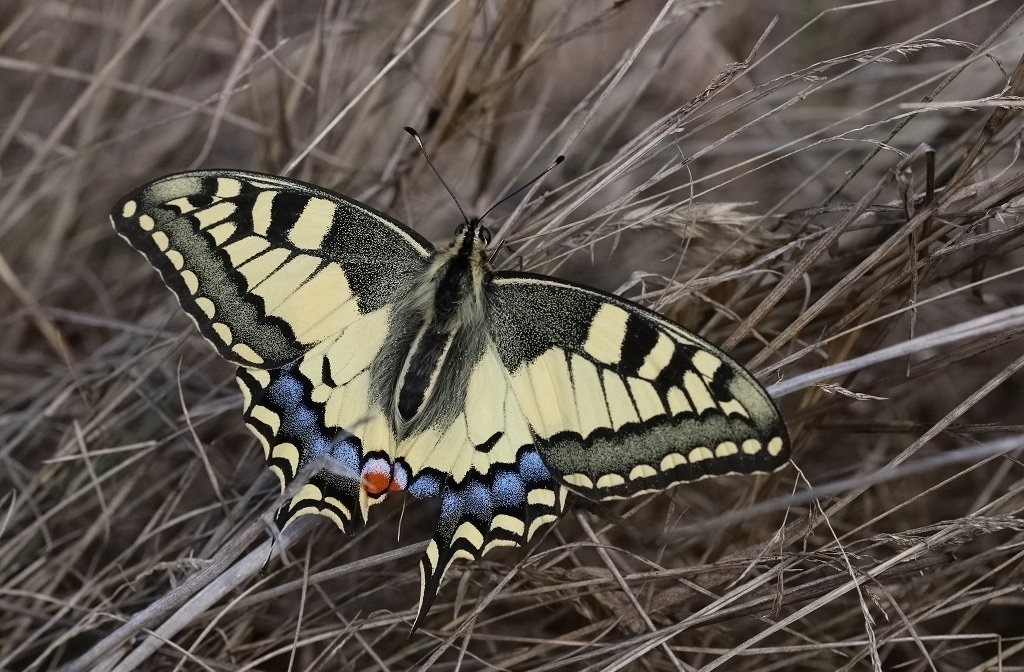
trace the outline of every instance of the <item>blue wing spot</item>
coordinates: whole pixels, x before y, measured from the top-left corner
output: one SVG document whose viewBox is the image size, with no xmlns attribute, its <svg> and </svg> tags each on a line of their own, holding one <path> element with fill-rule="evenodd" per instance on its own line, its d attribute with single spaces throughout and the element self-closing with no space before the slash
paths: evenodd
<svg viewBox="0 0 1024 672">
<path fill-rule="evenodd" d="M 282 426 L 285 431 L 299 437 L 308 438 L 311 442 L 313 437 L 321 435 L 316 430 L 319 424 L 317 413 L 306 405 L 303 387 L 298 379 L 287 372 L 283 373 L 269 388 L 269 395 L 272 401 L 282 409 Z"/>
<path fill-rule="evenodd" d="M 522 478 L 517 474 L 511 472 L 501 471 L 496 474 L 493 481 L 492 490 L 494 502 L 501 507 L 518 508 L 523 505 L 525 497 L 524 486 Z"/>
<path fill-rule="evenodd" d="M 322 446 L 321 450 L 328 453 L 335 459 L 349 467 L 357 476 L 360 471 L 360 446 L 346 435 L 341 435 L 333 441 L 329 442 L 325 441 L 323 437 L 318 437 L 316 444 L 318 447 Z M 323 454 L 319 451 L 318 455 Z"/>
<path fill-rule="evenodd" d="M 458 491 L 448 490 L 443 494 L 441 510 L 436 529 L 438 534 L 443 538 L 448 540 L 445 545 L 450 542 L 455 533 L 459 523 L 462 518 L 465 507 L 465 501 L 464 494 Z"/>
<path fill-rule="evenodd" d="M 304 436 L 315 430 L 318 421 L 315 412 L 308 408 L 302 405 L 296 405 L 287 412 L 282 419 L 285 429 L 299 436 Z M 319 436 L 319 431 L 315 433 Z"/>
<path fill-rule="evenodd" d="M 407 488 L 409 493 L 418 498 L 431 498 L 439 496 L 441 489 L 441 484 L 439 479 L 431 473 L 423 473 L 414 478 Z"/>
<path fill-rule="evenodd" d="M 538 452 L 534 451 L 530 451 L 522 454 L 519 460 L 519 468 L 525 482 L 546 482 L 551 480 L 551 474 L 543 462 Z"/>
<path fill-rule="evenodd" d="M 443 496 L 440 516 L 443 520 L 460 514 L 463 507 L 463 499 L 461 493 L 456 491 L 447 491 Z"/>
<path fill-rule="evenodd" d="M 482 484 L 478 482 L 472 482 L 467 487 L 465 492 L 467 507 L 468 511 L 479 520 L 488 521 L 491 519 L 493 504 L 490 490 Z"/>
<path fill-rule="evenodd" d="M 270 386 L 268 391 L 273 401 L 285 408 L 291 408 L 301 404 L 303 397 L 303 392 L 302 383 L 289 373 L 285 373 Z"/>
</svg>

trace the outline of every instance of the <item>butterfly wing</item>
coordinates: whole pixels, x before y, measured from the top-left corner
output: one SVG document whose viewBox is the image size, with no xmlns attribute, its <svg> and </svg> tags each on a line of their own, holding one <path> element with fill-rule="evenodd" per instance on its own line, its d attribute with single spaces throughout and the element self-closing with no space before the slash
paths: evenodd
<svg viewBox="0 0 1024 672">
<path fill-rule="evenodd" d="M 390 450 L 395 440 L 378 413 L 373 418 L 368 368 L 387 338 L 392 298 L 424 273 L 433 248 L 415 232 L 368 207 L 312 185 L 259 173 L 213 170 L 173 174 L 140 187 L 120 200 L 111 216 L 115 230 L 150 261 L 202 333 L 223 357 L 238 365 L 246 423 L 262 444 L 270 467 L 286 486 L 306 465 L 313 465 L 308 482 L 279 514 L 282 523 L 299 514 L 317 511 L 330 517 L 345 530 L 360 526 L 367 503 L 359 498 L 358 476 L 365 444 Z"/>
<path fill-rule="evenodd" d="M 223 357 L 242 366 L 272 369 L 295 360 L 316 344 L 362 316 L 379 308 L 424 270 L 433 247 L 412 230 L 356 202 L 315 186 L 279 177 L 239 171 L 196 171 L 167 176 L 145 185 L 123 198 L 110 216 L 116 231 L 151 262 L 205 337 Z"/>
<path fill-rule="evenodd" d="M 565 489 L 552 476 L 539 453 L 531 430 L 496 349 L 489 344 L 468 368 L 469 376 L 459 388 L 465 390 L 464 406 L 449 426 L 425 431 L 400 443 L 397 449 L 398 459 L 413 475 L 407 490 L 417 497 L 441 497 L 441 510 L 434 534 L 420 562 L 421 586 L 415 629 L 427 613 L 438 591 L 442 578 L 453 561 L 461 558 L 473 560 L 500 546 L 522 546 L 544 526 L 554 521 L 564 505 Z"/>
<path fill-rule="evenodd" d="M 519 273 L 498 273 L 489 287 L 492 336 L 545 463 L 561 482 L 582 495 L 595 500 L 618 499 L 667 488 L 679 483 L 716 475 L 772 471 L 789 461 L 789 440 L 779 412 L 761 385 L 745 370 L 712 345 L 660 315 L 618 297 L 544 276 Z"/>
<path fill-rule="evenodd" d="M 301 474 L 302 486 L 278 512 L 277 523 L 282 527 L 298 516 L 317 512 L 331 519 L 344 531 L 351 533 L 363 527 L 369 507 L 383 500 L 369 497 L 361 485 L 362 470 L 368 457 L 390 455 L 395 445 L 394 433 L 379 406 L 370 382 L 371 365 L 387 337 L 389 308 L 385 306 L 361 317 L 313 348 L 299 359 L 276 369 L 238 368 L 237 379 L 243 394 L 244 421 L 262 445 L 270 470 L 280 479 L 282 491 Z"/>
</svg>

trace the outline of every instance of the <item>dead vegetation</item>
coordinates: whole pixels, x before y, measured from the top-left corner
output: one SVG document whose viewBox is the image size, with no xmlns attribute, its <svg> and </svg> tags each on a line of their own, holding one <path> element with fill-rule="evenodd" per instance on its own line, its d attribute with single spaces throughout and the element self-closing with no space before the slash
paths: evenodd
<svg viewBox="0 0 1024 672">
<path fill-rule="evenodd" d="M 28 0 L 0 4 L 0 612 L 0 670 L 774 670 L 1003 670 L 1024 668 L 1024 464 L 1024 355 L 1022 99 L 1024 95 L 1024 10 L 1013 0 L 894 0 L 876 3 L 628 0 L 617 2 L 355 2 Z M 415 125 L 465 204 L 478 212 L 562 152 L 569 159 L 543 183 L 492 216 L 502 266 L 552 273 L 615 290 L 671 315 L 748 362 L 779 398 L 796 444 L 793 466 L 770 477 L 718 479 L 611 506 L 580 502 L 526 555 L 510 551 L 453 571 L 424 630 L 408 638 L 418 578 L 414 563 L 436 515 L 430 503 L 391 499 L 358 537 L 343 537 L 326 524 L 289 528 L 287 552 L 277 555 L 266 519 L 277 493 L 254 441 L 242 427 L 230 368 L 207 349 L 149 267 L 112 234 L 105 213 L 119 195 L 150 178 L 190 167 L 235 167 L 287 174 L 363 199 L 439 241 L 459 215 L 400 128 Z"/>
</svg>

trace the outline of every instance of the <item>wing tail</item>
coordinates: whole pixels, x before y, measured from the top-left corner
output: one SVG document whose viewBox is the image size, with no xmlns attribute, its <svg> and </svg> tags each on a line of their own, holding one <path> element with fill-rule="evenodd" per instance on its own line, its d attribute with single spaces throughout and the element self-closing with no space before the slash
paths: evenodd
<svg viewBox="0 0 1024 672">
<path fill-rule="evenodd" d="M 288 502 L 278 510 L 275 521 L 282 530 L 297 518 L 309 514 L 319 514 L 331 520 L 345 534 L 357 534 L 365 525 L 365 517 L 360 508 L 360 491 L 358 480 L 353 481 L 330 470 L 320 470 L 311 476 L 307 482 L 301 486 Z"/>
<path fill-rule="evenodd" d="M 277 513 L 276 522 L 282 529 L 296 517 L 317 512 L 332 520 L 343 532 L 351 534 L 362 528 L 365 522 L 360 476 L 363 452 L 361 440 L 350 433 L 325 426 L 322 412 L 312 397 L 312 386 L 309 379 L 297 372 L 295 364 L 271 371 L 241 368 L 236 376 L 243 395 L 245 424 L 262 444 L 269 469 L 279 478 L 282 491 L 290 490 L 291 498 Z"/>
<path fill-rule="evenodd" d="M 514 464 L 492 464 L 486 474 L 472 473 L 458 484 L 450 476 L 442 494 L 442 507 L 435 531 L 426 551 L 420 560 L 420 592 L 413 632 L 422 624 L 433 603 L 445 574 L 454 561 L 460 559 L 475 560 L 499 546 L 524 546 L 540 529 L 553 522 L 564 507 L 565 489 L 556 484 L 536 448 L 531 445 L 521 448 Z"/>
</svg>

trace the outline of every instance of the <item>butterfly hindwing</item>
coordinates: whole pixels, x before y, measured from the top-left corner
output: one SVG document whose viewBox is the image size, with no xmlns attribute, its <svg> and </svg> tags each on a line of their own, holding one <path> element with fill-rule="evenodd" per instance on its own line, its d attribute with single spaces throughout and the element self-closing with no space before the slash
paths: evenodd
<svg viewBox="0 0 1024 672">
<path fill-rule="evenodd" d="M 278 513 L 278 523 L 282 526 L 297 516 L 312 513 L 324 514 L 348 533 L 362 528 L 369 507 L 383 499 L 368 496 L 360 481 L 368 461 L 390 462 L 397 440 L 393 428 L 385 416 L 372 382 L 372 368 L 379 359 L 391 325 L 390 304 L 363 315 L 323 341 L 294 362 L 274 370 L 239 368 L 238 379 L 243 395 L 245 423 L 262 443 L 270 469 L 280 478 L 282 489 L 302 473 L 302 487 Z"/>
<path fill-rule="evenodd" d="M 420 623 L 430 607 L 448 568 L 457 559 L 476 559 L 499 546 L 524 546 L 540 529 L 556 520 L 564 505 L 565 489 L 552 476 L 536 447 L 533 434 L 511 386 L 509 378 L 494 347 L 487 347 L 475 360 L 465 383 L 464 408 L 450 424 L 425 431 L 399 444 L 397 450 L 401 462 L 414 475 L 407 490 L 416 497 L 440 497 L 441 509 L 435 532 L 420 562 L 421 584 L 416 624 Z"/>
<path fill-rule="evenodd" d="M 772 471 L 788 461 L 789 443 L 780 415 L 765 391 L 747 372 L 712 345 L 653 312 L 617 297 L 543 276 L 517 273 L 496 273 L 489 290 L 492 335 L 511 378 L 514 391 L 537 438 L 537 446 L 547 465 L 571 489 L 591 499 L 617 499 L 666 488 L 678 483 L 721 474 Z"/>
<path fill-rule="evenodd" d="M 565 488 L 553 480 L 535 447 L 523 447 L 514 463 L 493 464 L 485 473 L 473 472 L 459 483 L 448 477 L 441 493 L 441 509 L 435 531 L 420 562 L 420 596 L 414 628 L 422 622 L 435 598 L 445 573 L 453 561 L 460 559 L 475 560 L 499 546 L 523 547 L 540 529 L 556 520 L 565 503 Z"/>
<path fill-rule="evenodd" d="M 280 480 L 282 490 L 304 470 L 310 470 L 299 489 L 278 512 L 277 521 L 282 527 L 299 515 L 317 512 L 331 519 L 345 532 L 352 533 L 361 528 L 365 521 L 361 505 L 359 482 L 362 450 L 360 441 L 350 433 L 325 426 L 321 410 L 312 398 L 312 386 L 294 364 L 277 369 L 240 369 L 237 375 L 238 383 L 243 392 L 243 417 L 246 425 L 262 445 L 269 468 Z"/>
<path fill-rule="evenodd" d="M 246 367 L 275 368 L 298 358 L 315 344 L 358 319 L 360 315 L 378 309 L 422 273 L 433 247 L 412 230 L 362 205 L 311 185 L 274 176 L 236 171 L 195 171 L 162 177 L 122 198 L 111 217 L 115 230 L 152 263 L 204 335 L 226 359 Z"/>
</svg>

